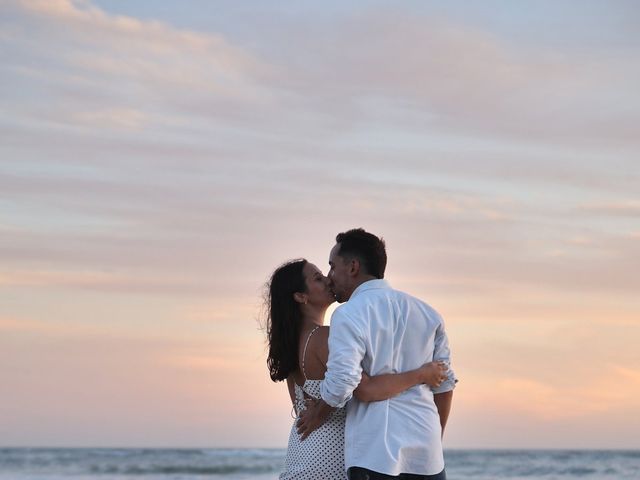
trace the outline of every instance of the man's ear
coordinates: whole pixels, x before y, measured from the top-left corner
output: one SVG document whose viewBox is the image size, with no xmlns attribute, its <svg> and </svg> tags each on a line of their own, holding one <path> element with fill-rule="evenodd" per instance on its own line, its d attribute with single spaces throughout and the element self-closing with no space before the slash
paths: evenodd
<svg viewBox="0 0 640 480">
<path fill-rule="evenodd" d="M 355 257 L 350 260 L 349 265 L 349 274 L 354 277 L 358 276 L 360 271 L 360 262 L 358 258 Z"/>
</svg>

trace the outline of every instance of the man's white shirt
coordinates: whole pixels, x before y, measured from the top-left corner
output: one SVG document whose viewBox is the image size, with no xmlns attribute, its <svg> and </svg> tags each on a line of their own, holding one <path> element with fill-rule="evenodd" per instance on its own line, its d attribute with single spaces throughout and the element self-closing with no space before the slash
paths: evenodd
<svg viewBox="0 0 640 480">
<path fill-rule="evenodd" d="M 334 407 L 348 406 L 345 435 L 345 468 L 358 466 L 389 475 L 404 473 L 431 475 L 441 472 L 444 468 L 439 415 L 432 394 L 452 391 L 457 381 L 453 371 L 449 369 L 447 380 L 437 389 L 423 385 L 415 386 L 388 400 L 365 403 L 352 398 L 352 393 L 359 383 L 363 369 L 370 376 L 391 373 L 399 373 L 414 369 L 433 360 L 443 360 L 450 366 L 450 352 L 442 318 L 436 311 L 425 303 L 405 293 L 392 289 L 385 280 L 370 280 L 360 285 L 353 293 L 349 301 L 338 307 L 332 315 L 329 339 L 329 357 L 326 374 L 321 386 L 321 394 L 324 401 Z"/>
</svg>

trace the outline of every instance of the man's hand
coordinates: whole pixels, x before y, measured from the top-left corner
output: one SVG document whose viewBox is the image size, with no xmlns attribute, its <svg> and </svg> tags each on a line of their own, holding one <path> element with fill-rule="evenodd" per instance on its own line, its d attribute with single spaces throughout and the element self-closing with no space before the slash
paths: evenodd
<svg viewBox="0 0 640 480">
<path fill-rule="evenodd" d="M 446 363 L 439 361 L 433 361 L 423 365 L 423 366 L 418 369 L 419 371 L 421 382 L 432 387 L 439 387 L 447 378 L 447 371 L 448 369 Z"/>
<path fill-rule="evenodd" d="M 321 399 L 311 399 L 306 401 L 306 409 L 300 412 L 300 417 L 297 423 L 297 433 L 301 436 L 301 440 L 305 440 L 309 435 L 323 424 L 334 409 L 327 404 Z"/>
</svg>

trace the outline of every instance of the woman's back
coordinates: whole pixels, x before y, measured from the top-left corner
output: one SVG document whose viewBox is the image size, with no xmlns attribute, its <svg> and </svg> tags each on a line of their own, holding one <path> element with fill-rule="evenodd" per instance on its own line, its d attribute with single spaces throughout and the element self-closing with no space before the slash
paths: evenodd
<svg viewBox="0 0 640 480">
<path fill-rule="evenodd" d="M 302 442 L 296 430 L 297 415 L 291 430 L 285 463 L 285 470 L 280 476 L 280 480 L 311 480 L 320 478 L 330 480 L 335 479 L 342 480 L 347 478 L 344 466 L 344 429 L 346 414 L 345 409 L 336 409 L 324 424 Z M 328 327 L 317 326 L 309 332 L 302 332 L 301 341 L 299 368 L 296 372 L 292 373 L 294 390 L 294 406 L 297 413 L 304 409 L 306 400 L 320 398 L 320 384 L 326 370 L 326 363 L 328 332 Z"/>
</svg>

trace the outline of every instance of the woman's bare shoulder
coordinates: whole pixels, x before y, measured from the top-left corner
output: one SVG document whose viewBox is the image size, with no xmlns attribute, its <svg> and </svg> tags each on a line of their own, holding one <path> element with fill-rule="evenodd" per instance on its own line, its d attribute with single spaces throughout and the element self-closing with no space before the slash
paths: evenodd
<svg viewBox="0 0 640 480">
<path fill-rule="evenodd" d="M 323 336 L 324 338 L 328 338 L 329 334 L 330 328 L 329 326 L 320 326 L 317 331 L 316 334 Z"/>
<path fill-rule="evenodd" d="M 329 328 L 325 326 L 322 326 L 315 331 L 310 340 L 307 349 L 307 355 L 305 365 L 305 370 L 308 378 L 313 379 L 322 379 L 326 370 L 326 364 L 328 356 L 328 340 Z"/>
<path fill-rule="evenodd" d="M 316 329 L 309 339 L 308 350 L 316 350 L 320 349 L 325 348 L 328 343 L 329 330 L 329 326 L 321 326 Z"/>
</svg>

